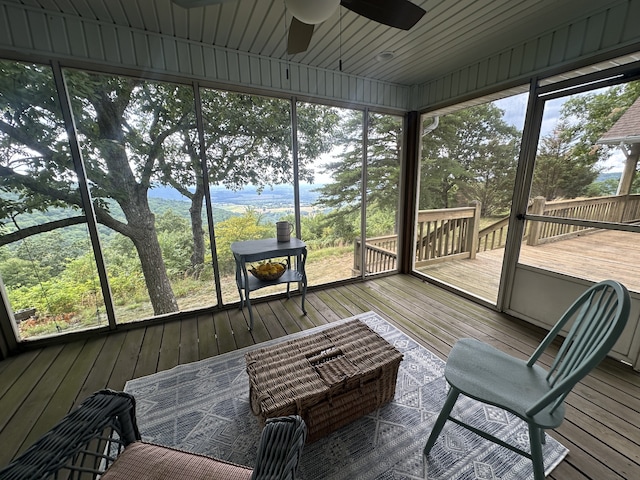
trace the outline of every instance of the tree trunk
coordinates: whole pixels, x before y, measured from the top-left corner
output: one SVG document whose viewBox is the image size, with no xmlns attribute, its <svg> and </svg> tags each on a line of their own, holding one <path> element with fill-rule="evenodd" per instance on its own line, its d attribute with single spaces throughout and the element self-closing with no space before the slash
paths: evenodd
<svg viewBox="0 0 640 480">
<path fill-rule="evenodd" d="M 97 164 L 88 167 L 89 178 L 107 190 L 108 196 L 116 201 L 120 205 L 127 221 L 126 225 L 121 225 L 107 213 L 102 223 L 109 222 L 115 225 L 117 231 L 130 238 L 136 248 L 150 299 L 155 316 L 177 311 L 178 305 L 168 277 L 155 227 L 155 217 L 149 206 L 148 199 L 148 190 L 157 152 L 157 145 L 149 145 L 146 149 L 147 156 L 139 156 L 145 161 L 135 166 L 141 174 L 139 180 L 132 169 L 134 162 L 129 158 L 127 150 L 121 146 L 126 145 L 125 127 L 126 123 L 124 113 L 133 100 L 131 96 L 137 81 L 130 80 L 118 84 L 115 98 L 109 95 L 112 85 L 107 85 L 97 91 L 95 96 L 89 98 L 96 110 L 97 116 L 99 147 L 104 168 Z M 92 119 L 88 118 L 84 127 L 84 131 L 90 131 Z M 160 144 L 165 135 L 157 135 L 155 141 Z"/>
<path fill-rule="evenodd" d="M 199 182 L 191 199 L 191 206 L 189 210 L 190 214 L 192 235 L 193 239 L 193 250 L 190 261 L 192 266 L 196 272 L 199 271 L 198 266 L 204 264 L 205 251 L 204 232 L 202 220 L 202 208 L 204 196 L 204 190 L 201 184 Z"/>
<path fill-rule="evenodd" d="M 109 213 L 102 209 L 96 209 L 96 217 L 98 222 L 129 238 L 135 246 L 140 262 L 148 293 L 155 315 L 159 315 L 177 311 L 178 307 L 170 281 L 167 274 L 155 226 L 155 217 L 148 204 L 146 195 L 147 189 L 143 187 L 138 186 L 130 189 L 130 194 L 120 199 L 120 205 L 127 220 L 126 224 L 115 220 Z"/>
<path fill-rule="evenodd" d="M 148 205 L 148 190 L 145 186 L 130 183 L 126 186 L 129 194 L 118 200 L 127 220 L 127 229 L 123 233 L 131 239 L 138 253 L 149 296 L 155 315 L 159 315 L 177 311 L 178 307 L 170 281 L 167 274 L 155 225 L 155 216 Z"/>
<path fill-rule="evenodd" d="M 141 264 L 150 300 L 154 311 L 154 315 L 159 315 L 177 311 L 178 307 L 172 287 L 166 272 L 161 250 L 153 222 L 145 228 L 133 228 L 130 237 L 136 248 Z M 153 220 L 153 215 L 150 211 L 149 213 Z"/>
</svg>

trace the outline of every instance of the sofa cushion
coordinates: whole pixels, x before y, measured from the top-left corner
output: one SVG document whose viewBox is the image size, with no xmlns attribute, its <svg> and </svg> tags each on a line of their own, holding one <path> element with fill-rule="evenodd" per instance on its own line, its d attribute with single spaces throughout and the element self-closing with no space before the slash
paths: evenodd
<svg viewBox="0 0 640 480">
<path fill-rule="evenodd" d="M 127 447 L 102 476 L 100 480 L 173 480 L 178 479 L 201 480 L 213 480 L 217 479 L 234 480 L 250 480 L 253 471 L 248 468 L 214 459 L 206 456 L 186 452 L 175 449 L 142 442 L 135 442 Z"/>
</svg>

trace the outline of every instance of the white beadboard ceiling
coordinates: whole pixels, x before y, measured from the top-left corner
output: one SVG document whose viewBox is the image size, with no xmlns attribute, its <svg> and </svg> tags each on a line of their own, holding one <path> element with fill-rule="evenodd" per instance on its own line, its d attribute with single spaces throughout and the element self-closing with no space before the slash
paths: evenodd
<svg viewBox="0 0 640 480">
<path fill-rule="evenodd" d="M 10 0 L 14 3 L 71 17 L 78 17 L 216 46 L 330 70 L 338 70 L 342 62 L 342 72 L 359 76 L 402 85 L 417 85 L 439 77 L 478 60 L 529 40 L 617 3 L 613 1 L 593 0 L 413 0 L 428 12 L 411 31 L 404 31 L 378 24 L 341 7 L 330 19 L 316 27 L 309 50 L 292 56 L 286 55 L 286 39 L 290 13 L 286 11 L 283 0 L 231 0 L 226 3 L 186 9 L 166 0 Z M 394 52 L 394 59 L 380 62 L 375 57 L 382 52 Z"/>
</svg>

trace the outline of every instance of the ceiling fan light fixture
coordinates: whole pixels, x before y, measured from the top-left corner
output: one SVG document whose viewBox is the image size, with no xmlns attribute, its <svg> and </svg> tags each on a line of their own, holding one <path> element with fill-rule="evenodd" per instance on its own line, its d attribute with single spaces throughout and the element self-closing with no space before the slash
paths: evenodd
<svg viewBox="0 0 640 480">
<path fill-rule="evenodd" d="M 340 5 L 340 0 L 315 0 L 311 1 L 307 0 L 285 0 L 286 8 L 290 11 L 293 16 L 302 22 L 312 25 L 315 25 L 323 22 L 332 16 L 332 15 Z"/>
<path fill-rule="evenodd" d="M 390 60 L 394 58 L 396 54 L 392 51 L 384 51 L 379 53 L 376 56 L 376 60 L 379 62 L 385 62 Z"/>
</svg>

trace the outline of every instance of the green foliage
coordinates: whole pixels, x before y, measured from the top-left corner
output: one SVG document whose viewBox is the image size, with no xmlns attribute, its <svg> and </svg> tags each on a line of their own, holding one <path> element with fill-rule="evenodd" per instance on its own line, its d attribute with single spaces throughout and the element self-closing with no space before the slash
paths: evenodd
<svg viewBox="0 0 640 480">
<path fill-rule="evenodd" d="M 146 291 L 146 287 L 143 275 L 139 272 L 134 272 L 124 275 L 122 274 L 109 276 L 109 281 L 111 288 L 113 300 L 116 305 L 125 306 L 134 305 L 141 302 L 145 302 L 149 300 Z"/>
<path fill-rule="evenodd" d="M 335 161 L 327 163 L 322 173 L 330 173 L 334 181 L 318 189 L 320 196 L 316 205 L 324 209 L 341 211 L 336 216 L 346 215 L 355 211 L 359 211 L 362 198 L 362 136 L 363 114 L 359 111 L 348 110 L 343 112 L 340 122 L 340 127 L 336 135 L 335 142 L 343 150 L 337 156 Z"/>
<path fill-rule="evenodd" d="M 40 315 L 57 315 L 68 314 L 86 308 L 95 309 L 97 303 L 102 304 L 101 294 L 95 264 L 91 255 L 87 254 L 67 262 L 64 270 L 58 275 L 48 277 L 45 271 L 39 270 L 36 275 L 32 268 L 29 276 L 31 281 L 20 284 L 9 284 L 5 281 L 8 288 L 9 297 L 14 310 L 36 307 Z M 3 264 L 3 279 L 8 271 Z"/>
<path fill-rule="evenodd" d="M 340 119 L 337 109 L 324 105 L 308 103 L 298 104 L 297 114 L 298 126 L 298 150 L 300 179 L 313 181 L 313 171 L 310 167 L 311 162 L 330 150 L 335 136 L 339 130 L 339 123 Z"/>
<path fill-rule="evenodd" d="M 587 186 L 591 184 L 598 175 L 598 171 L 595 167 L 596 158 L 580 155 L 575 155 L 571 137 L 569 132 L 570 128 L 566 122 L 561 122 L 552 134 L 542 138 L 538 154 L 536 158 L 536 164 L 530 197 L 543 196 L 549 201 L 558 198 L 574 198 L 584 194 Z"/>
<path fill-rule="evenodd" d="M 457 111 L 439 118 L 437 127 L 423 136 L 420 184 L 419 209 L 446 208 L 464 206 L 475 200 L 482 201 L 482 215 L 490 215 L 509 208 L 519 148 L 520 132 L 503 120 L 504 112 L 494 104 L 486 103 Z"/>
<path fill-rule="evenodd" d="M 566 101 L 563 105 L 560 119 L 564 126 L 564 135 L 571 143 L 573 157 L 578 161 L 592 165 L 607 158 L 618 146 L 597 145 L 597 141 L 603 134 L 609 130 L 640 95 L 640 81 L 635 81 L 583 95 L 576 95 Z"/>
<path fill-rule="evenodd" d="M 35 307 L 40 315 L 52 315 L 71 312 L 75 312 L 82 298 L 82 292 L 76 283 L 70 284 L 61 279 L 51 279 L 29 287 L 20 287 L 9 292 L 9 298 L 13 309 L 16 310 Z"/>
<path fill-rule="evenodd" d="M 188 229 L 180 231 L 166 232 L 158 232 L 158 240 L 160 244 L 165 267 L 170 278 L 187 275 L 194 271 L 195 266 L 191 265 L 190 254 L 193 246 Z"/>
<path fill-rule="evenodd" d="M 335 162 L 330 162 L 326 167 L 326 173 L 331 173 L 334 181 L 320 188 L 320 196 L 317 202 L 318 206 L 330 212 L 314 219 L 309 229 L 316 234 L 314 239 L 322 238 L 325 244 L 334 244 L 344 242 L 351 242 L 360 235 L 360 213 L 362 206 L 362 131 L 363 113 L 358 111 L 347 111 L 342 115 L 335 141 L 342 149 Z M 402 148 L 402 118 L 390 115 L 370 114 L 368 121 L 367 148 L 367 190 L 366 204 L 368 231 L 373 232 L 394 230 L 396 223 L 396 212 L 398 207 Z"/>
<path fill-rule="evenodd" d="M 137 250 L 126 249 L 123 259 L 111 258 L 114 268 L 144 273 L 155 314 L 167 313 L 178 308 L 168 278 L 200 271 L 205 262 L 206 248 L 203 208 L 206 182 L 212 185 L 222 184 L 233 190 L 254 184 L 260 191 L 268 186 L 293 183 L 293 156 L 291 152 L 291 103 L 287 100 L 206 89 L 201 90 L 204 125 L 204 149 L 207 160 L 206 171 L 202 161 L 200 139 L 196 132 L 195 95 L 191 86 L 65 69 L 64 74 L 70 98 L 76 131 L 83 148 L 83 158 L 98 222 L 132 241 Z M 55 207 L 82 208 L 75 174 L 51 70 L 47 67 L 2 60 L 0 64 L 0 159 L 0 188 L 10 196 L 0 198 L 0 224 L 25 213 Z M 305 133 L 301 138 L 298 177 L 302 180 L 312 180 L 310 162 L 328 150 L 337 118 L 329 107 L 309 105 L 297 118 Z M 154 214 L 163 214 L 162 210 L 151 210 L 147 196 L 148 190 L 156 185 L 170 185 L 189 201 L 189 225 L 178 230 L 156 231 Z M 42 263 L 52 268 L 52 274 L 59 274 L 65 261 L 44 258 Z M 132 250 L 141 260 L 132 267 L 131 254 Z M 111 251 L 115 253 L 122 242 L 116 240 Z"/>
<path fill-rule="evenodd" d="M 374 237 L 393 234 L 397 233 L 397 223 L 396 212 L 385 209 L 380 209 L 376 207 L 367 209 L 367 237 Z"/>
<path fill-rule="evenodd" d="M 105 258 L 105 262 L 108 266 L 109 271 L 111 275 L 126 275 L 142 273 L 140 264 L 133 242 L 128 238 L 121 235 L 115 234 L 109 243 L 103 250 L 103 254 Z"/>
<path fill-rule="evenodd" d="M 582 196 L 599 196 L 611 191 L 611 185 L 594 186 L 594 182 L 601 170 L 600 164 L 617 151 L 618 146 L 602 145 L 596 143 L 617 121 L 622 115 L 640 96 L 640 82 L 636 81 L 587 94 L 572 96 L 562 106 L 558 123 L 552 133 L 542 138 L 537 156 L 532 187 L 532 196 L 543 196 L 548 200 L 560 198 L 574 198 Z"/>
<path fill-rule="evenodd" d="M 363 113 L 358 111 L 345 111 L 340 120 L 340 125 L 334 140 L 337 146 L 341 147 L 341 153 L 336 155 L 336 160 L 326 164 L 323 173 L 331 174 L 333 181 L 317 189 L 320 195 L 316 203 L 319 208 L 330 210 L 337 210 L 336 217 L 360 211 L 362 183 L 362 132 Z"/>
<path fill-rule="evenodd" d="M 400 169 L 402 161 L 403 124 L 402 117 L 377 114 L 369 114 L 367 142 L 367 219 L 374 217 L 369 213 L 372 209 L 386 212 L 394 216 L 398 207 L 400 182 Z"/>
<path fill-rule="evenodd" d="M 0 190 L 13 193 L 20 201 L 15 201 L 4 196 L 0 201 L 0 219 L 12 218 L 22 213 L 46 209 L 52 206 L 79 205 L 79 195 L 73 183 L 75 179 L 74 175 L 63 177 L 59 175 L 60 169 L 69 168 L 72 164 L 64 126 L 51 70 L 47 67 L 4 60 L 0 60 L 0 121 L 2 125 L 0 137 L 0 167 L 2 171 L 0 178 Z M 25 152 L 24 135 L 28 136 L 28 148 Z M 34 185 L 46 186 L 46 189 L 33 190 Z M 53 196 L 49 192 L 59 191 L 60 196 Z M 29 163 L 29 169 L 24 168 Z"/>
<path fill-rule="evenodd" d="M 193 244 L 190 229 L 189 221 L 185 218 L 178 215 L 171 210 L 167 210 L 161 215 L 157 217 L 156 228 L 164 262 L 168 274 L 170 278 L 175 278 L 193 273 L 194 267 L 191 263 L 191 254 L 193 250 Z"/>
<path fill-rule="evenodd" d="M 222 274 L 235 272 L 235 263 L 230 248 L 231 243 L 238 241 L 253 240 L 274 237 L 274 225 L 262 225 L 260 222 L 260 217 L 254 209 L 247 209 L 244 215 L 230 218 L 216 225 L 216 243 L 218 258 L 218 263 Z"/>
<path fill-rule="evenodd" d="M 335 243 L 351 243 L 356 238 L 360 236 L 360 213 L 351 209 L 338 208 L 327 214 L 325 218 L 325 231 L 332 231 L 333 241 Z"/>
<path fill-rule="evenodd" d="M 316 249 L 329 248 L 338 245 L 344 244 L 347 240 L 339 235 L 336 226 L 329 217 L 328 213 L 315 212 L 301 216 L 301 236 L 310 249 Z M 293 216 L 282 218 L 294 224 Z"/>
<path fill-rule="evenodd" d="M 331 247 L 342 242 L 346 241 L 337 234 L 335 226 L 325 213 L 315 213 L 301 217 L 301 224 L 302 236 L 310 249 L 316 249 Z"/>
<path fill-rule="evenodd" d="M 611 196 L 616 194 L 619 182 L 619 180 L 615 179 L 608 179 L 598 182 L 594 182 L 588 186 L 585 191 L 586 196 L 590 197 Z"/>
<path fill-rule="evenodd" d="M 38 277 L 31 261 L 13 257 L 0 260 L 0 273 L 3 283 L 9 289 L 13 289 L 23 287 L 30 287 L 38 284 Z M 37 273 L 45 278 L 49 278 L 51 272 L 46 268 L 39 268 Z"/>
<path fill-rule="evenodd" d="M 320 264 L 324 264 L 329 263 L 342 256 L 347 256 L 353 258 L 353 244 L 348 244 L 345 246 L 336 246 L 320 248 L 321 249 L 309 248 L 307 260 L 307 265 Z"/>
<path fill-rule="evenodd" d="M 94 205 L 112 293 L 118 305 L 130 308 L 151 303 L 148 285 L 175 285 L 176 294 L 185 295 L 212 280 L 211 255 L 203 220 L 204 181 L 236 190 L 254 184 L 261 193 L 272 186 L 293 184 L 293 157 L 291 147 L 291 104 L 287 100 L 202 89 L 208 179 L 195 132 L 194 93 L 188 86 L 65 70 Z M 22 228 L 82 214 L 78 186 L 50 68 L 0 60 L 0 227 L 3 235 Z M 520 134 L 503 121 L 503 112 L 490 103 L 465 109 L 441 118 L 439 127 L 423 137 L 419 209 L 449 207 L 480 199 L 484 216 L 508 210 Z M 337 146 L 341 153 L 326 167 L 334 182 L 321 189 L 320 212 L 302 217 L 302 235 L 318 258 L 328 254 L 320 249 L 349 244 L 361 234 L 363 131 L 363 112 L 312 104 L 298 104 L 299 181 L 313 181 L 313 161 Z M 35 307 L 42 315 L 92 316 L 103 304 L 96 267 L 85 224 L 32 236 L 27 241 L 0 248 L 0 271 L 14 309 Z M 593 183 L 599 164 L 614 148 L 593 145 L 640 94 L 640 83 L 636 82 L 568 100 L 556 132 L 541 142 L 533 191 L 549 197 L 610 194 L 614 185 Z M 402 147 L 402 118 L 372 113 L 367 120 L 366 211 L 368 237 L 396 232 Z M 234 241 L 274 237 L 274 222 L 283 218 L 293 222 L 292 214 L 279 209 L 276 213 L 248 209 L 242 216 L 215 210 L 216 244 L 222 275 L 235 272 L 229 246 Z M 147 198 L 150 187 L 166 184 L 178 190 L 187 201 L 177 202 Z M 164 271 L 153 270 L 149 265 L 164 265 Z M 172 298 L 170 289 L 162 294 Z"/>
<path fill-rule="evenodd" d="M 85 230 L 85 238 L 79 237 L 75 240 L 71 238 L 66 238 L 66 233 L 70 227 L 63 230 L 58 230 L 44 233 L 30 237 L 20 242 L 15 250 L 15 255 L 19 258 L 24 260 L 31 261 L 40 266 L 46 267 L 50 275 L 54 276 L 59 274 L 63 271 L 68 258 L 74 258 L 82 254 L 88 250 L 88 243 Z"/>
<path fill-rule="evenodd" d="M 1 248 L 4 253 L 0 257 L 0 273 L 6 286 L 11 288 L 35 286 L 40 280 L 48 280 L 64 273 L 70 261 L 83 255 L 89 251 L 86 228 L 82 226 L 72 226 L 59 230 L 41 233 Z"/>
<path fill-rule="evenodd" d="M 634 178 L 634 180 L 632 184 L 630 193 L 635 194 L 636 194 L 640 193 L 640 175 L 638 175 L 638 171 L 636 169 L 636 174 Z"/>
</svg>

